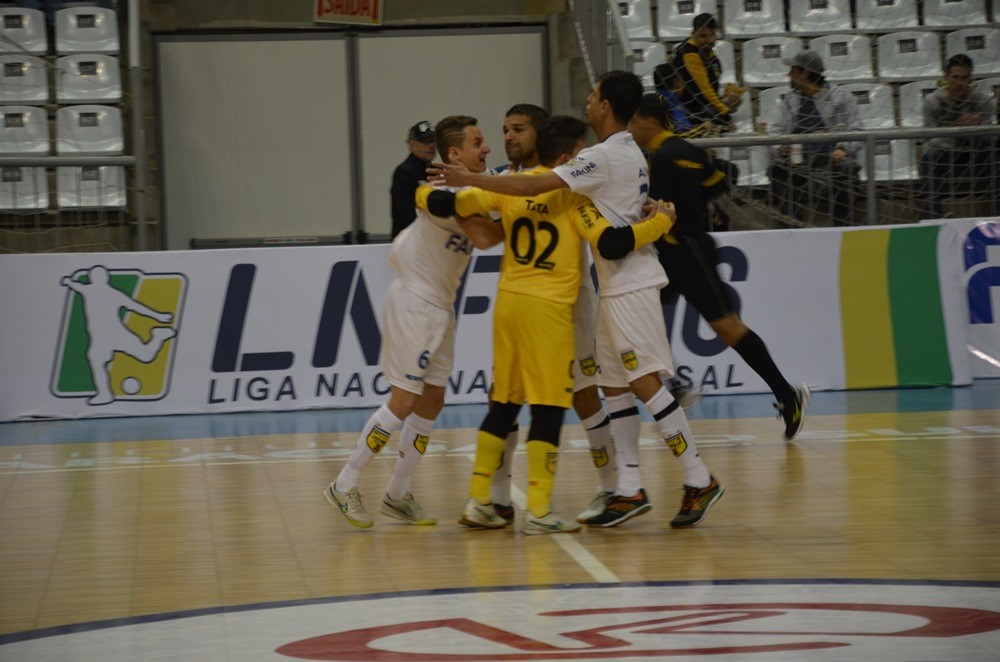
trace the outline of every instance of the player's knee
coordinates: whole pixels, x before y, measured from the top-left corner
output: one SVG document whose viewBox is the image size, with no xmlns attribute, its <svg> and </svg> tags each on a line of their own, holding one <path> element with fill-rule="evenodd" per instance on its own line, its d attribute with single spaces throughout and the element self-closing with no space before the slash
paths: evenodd
<svg viewBox="0 0 1000 662">
<path fill-rule="evenodd" d="M 500 438 L 506 438 L 511 431 L 520 409 L 520 404 L 492 402 L 489 410 L 480 427 L 482 431 Z"/>
<path fill-rule="evenodd" d="M 558 446 L 565 409 L 549 405 L 531 405 L 531 425 L 528 436 L 529 441 L 544 441 Z"/>
</svg>

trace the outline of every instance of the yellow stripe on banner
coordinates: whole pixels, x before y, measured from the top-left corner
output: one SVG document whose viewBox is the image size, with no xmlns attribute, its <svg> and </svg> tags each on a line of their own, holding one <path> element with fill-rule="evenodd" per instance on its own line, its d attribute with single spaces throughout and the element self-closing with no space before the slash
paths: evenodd
<svg viewBox="0 0 1000 662">
<path fill-rule="evenodd" d="M 842 239 L 840 265 L 840 293 L 846 388 L 865 388 L 897 383 L 897 375 L 888 281 L 888 250 L 890 230 L 870 231 L 844 232 Z"/>
</svg>

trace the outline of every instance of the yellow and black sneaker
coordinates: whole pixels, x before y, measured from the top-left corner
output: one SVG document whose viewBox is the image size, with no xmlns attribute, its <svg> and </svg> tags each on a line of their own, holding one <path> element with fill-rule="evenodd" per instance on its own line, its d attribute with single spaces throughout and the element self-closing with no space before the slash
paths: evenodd
<svg viewBox="0 0 1000 662">
<path fill-rule="evenodd" d="M 808 386 L 803 384 L 792 387 L 791 393 L 783 402 L 773 404 L 778 412 L 777 418 L 784 421 L 785 425 L 784 438 L 789 441 L 799 434 L 803 426 L 805 412 L 811 396 Z"/>
</svg>

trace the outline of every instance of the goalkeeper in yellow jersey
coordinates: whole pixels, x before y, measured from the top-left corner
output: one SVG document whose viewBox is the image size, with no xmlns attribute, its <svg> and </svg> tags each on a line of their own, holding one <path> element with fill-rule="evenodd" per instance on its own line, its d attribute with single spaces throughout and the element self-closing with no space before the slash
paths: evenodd
<svg viewBox="0 0 1000 662">
<path fill-rule="evenodd" d="M 527 535 L 575 531 L 580 525 L 551 511 L 550 503 L 564 411 L 572 405 L 574 350 L 573 309 L 583 272 L 580 243 L 585 239 L 604 259 L 618 259 L 662 236 L 672 226 L 675 215 L 672 203 L 654 203 L 646 208 L 651 215 L 635 225 L 614 228 L 597 210 L 588 198 L 564 188 L 528 197 L 508 196 L 473 188 L 455 192 L 420 187 L 416 203 L 436 216 L 474 216 L 490 211 L 501 211 L 501 223 L 472 220 L 463 223 L 479 225 L 476 229 L 464 227 L 480 248 L 503 241 L 505 246 L 494 316 L 494 374 L 490 410 L 479 429 L 475 465 L 460 523 L 469 527 L 502 528 L 508 522 L 497 515 L 490 499 L 491 480 L 504 448 L 504 441 L 524 402 L 531 406 L 531 423 L 527 438 L 528 470 L 527 507 L 521 530 Z M 546 120 L 538 129 L 537 148 L 542 165 L 530 172 L 538 175 L 572 159 L 584 146 L 587 125 L 574 117 L 558 116 Z"/>
</svg>

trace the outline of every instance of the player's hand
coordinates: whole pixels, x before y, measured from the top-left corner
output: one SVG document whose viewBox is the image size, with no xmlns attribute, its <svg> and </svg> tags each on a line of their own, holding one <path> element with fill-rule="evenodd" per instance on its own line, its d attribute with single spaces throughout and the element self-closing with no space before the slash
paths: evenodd
<svg viewBox="0 0 1000 662">
<path fill-rule="evenodd" d="M 676 210 L 673 202 L 666 202 L 650 199 L 643 207 L 643 211 L 647 214 L 646 219 L 650 219 L 661 213 L 667 215 L 671 220 L 676 221 Z"/>
<path fill-rule="evenodd" d="M 432 185 L 439 186 L 444 185 L 456 187 L 471 186 L 471 172 L 462 164 L 449 164 L 435 161 L 428 167 L 426 171 L 429 176 L 429 181 Z"/>
</svg>

